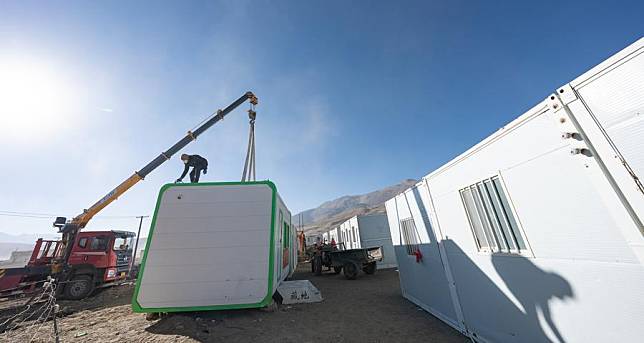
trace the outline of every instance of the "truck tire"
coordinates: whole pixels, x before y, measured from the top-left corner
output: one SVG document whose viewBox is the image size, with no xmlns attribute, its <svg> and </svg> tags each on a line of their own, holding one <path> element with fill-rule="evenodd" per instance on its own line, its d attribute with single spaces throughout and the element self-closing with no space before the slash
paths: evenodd
<svg viewBox="0 0 644 343">
<path fill-rule="evenodd" d="M 322 260 L 321 256 L 315 256 L 315 257 L 312 262 L 313 264 L 314 275 L 321 275 L 322 273 Z"/>
<path fill-rule="evenodd" d="M 84 298 L 88 296 L 93 290 L 93 286 L 92 277 L 88 275 L 76 275 L 65 287 L 64 294 L 65 298 L 73 300 L 79 300 Z"/>
<path fill-rule="evenodd" d="M 354 262 L 351 261 L 346 263 L 343 267 L 344 273 L 344 275 L 347 279 L 352 280 L 356 279 L 359 270 L 358 265 Z"/>
<path fill-rule="evenodd" d="M 342 267 L 340 266 L 338 267 L 333 267 L 334 273 L 334 274 L 338 274 L 342 271 Z"/>
<path fill-rule="evenodd" d="M 372 262 L 363 267 L 363 270 L 365 273 L 370 275 L 375 273 L 377 268 L 376 262 Z"/>
</svg>

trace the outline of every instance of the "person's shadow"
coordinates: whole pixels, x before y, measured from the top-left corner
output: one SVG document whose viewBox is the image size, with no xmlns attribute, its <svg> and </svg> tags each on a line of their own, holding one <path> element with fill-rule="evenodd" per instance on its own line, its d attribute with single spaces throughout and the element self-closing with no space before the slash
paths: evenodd
<svg viewBox="0 0 644 343">
<path fill-rule="evenodd" d="M 558 342 L 566 342 L 556 325 L 550 310 L 550 299 L 557 298 L 563 300 L 574 297 L 571 285 L 562 277 L 557 274 L 542 270 L 529 259 L 520 255 L 493 254 L 491 260 L 493 267 L 483 261 L 476 263 L 451 239 L 442 240 L 445 247 L 451 269 L 454 277 L 465 324 L 472 333 L 475 339 L 479 337 L 493 342 L 552 342 L 540 322 L 539 311 Z M 516 301 L 500 288 L 499 279 L 495 283 L 494 269 Z"/>
<path fill-rule="evenodd" d="M 574 298 L 574 294 L 571 285 L 561 276 L 555 273 L 542 270 L 534 264 L 528 259 L 522 256 L 510 256 L 492 255 L 492 262 L 495 269 L 506 285 L 523 307 L 527 319 L 531 322 L 539 323 L 538 311 L 540 311 L 549 328 L 556 337 L 559 342 L 566 342 L 554 322 L 550 309 L 550 300 L 554 298 L 565 300 L 568 298 Z M 547 339 L 542 327 L 543 337 Z"/>
</svg>

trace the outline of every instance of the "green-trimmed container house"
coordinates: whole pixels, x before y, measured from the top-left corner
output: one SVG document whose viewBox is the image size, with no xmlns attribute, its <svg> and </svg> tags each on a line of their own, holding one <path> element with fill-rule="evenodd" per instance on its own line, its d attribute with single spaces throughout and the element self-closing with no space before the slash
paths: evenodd
<svg viewBox="0 0 644 343">
<path fill-rule="evenodd" d="M 297 262 L 295 231 L 291 224 L 291 214 L 279 195 L 275 185 L 270 181 L 234 182 L 166 184 L 160 190 L 132 301 L 134 312 L 180 312 L 264 307 L 270 302 L 280 282 L 293 273 Z"/>
</svg>

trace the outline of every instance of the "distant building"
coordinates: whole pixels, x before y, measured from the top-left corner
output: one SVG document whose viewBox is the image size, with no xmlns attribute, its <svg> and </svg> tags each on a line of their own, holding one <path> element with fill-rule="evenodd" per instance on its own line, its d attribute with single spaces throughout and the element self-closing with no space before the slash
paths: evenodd
<svg viewBox="0 0 644 343">
<path fill-rule="evenodd" d="M 320 241 L 323 241 L 323 235 L 320 233 L 305 233 L 305 242 L 307 247 L 315 245 L 319 237 Z"/>
<path fill-rule="evenodd" d="M 354 249 L 374 247 L 381 247 L 383 252 L 384 257 L 382 262 L 378 262 L 378 268 L 392 268 L 397 266 L 396 258 L 392 243 L 388 222 L 386 214 L 372 214 L 370 215 L 359 215 L 351 218 L 328 232 L 330 238 L 334 237 L 340 249 Z"/>
</svg>

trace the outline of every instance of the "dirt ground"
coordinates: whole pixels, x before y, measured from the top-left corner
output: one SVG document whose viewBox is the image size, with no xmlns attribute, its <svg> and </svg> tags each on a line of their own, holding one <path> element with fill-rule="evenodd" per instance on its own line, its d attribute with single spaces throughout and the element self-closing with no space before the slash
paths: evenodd
<svg viewBox="0 0 644 343">
<path fill-rule="evenodd" d="M 327 272 L 321 276 L 311 275 L 309 264 L 302 264 L 293 279 L 308 279 L 321 290 L 324 302 L 311 304 L 280 305 L 272 311 L 256 310 L 217 311 L 166 315 L 155 321 L 147 321 L 144 314 L 133 313 L 130 308 L 133 285 L 125 285 L 102 290 L 90 298 L 80 301 L 59 301 L 61 316 L 58 320 L 61 342 L 245 342 L 253 341 L 268 342 L 466 342 L 466 338 L 450 327 L 401 297 L 397 271 L 392 269 L 378 271 L 373 275 L 360 274 L 358 280 L 348 281 L 342 276 Z M 0 341 L 29 341 L 31 336 L 35 342 L 47 342 L 52 340 L 51 332 L 52 322 L 48 321 L 43 332 L 18 336 L 31 327 L 27 323 L 18 329 L 0 334 Z M 19 304 L 25 300 L 0 301 L 0 323 L 20 309 Z"/>
</svg>

